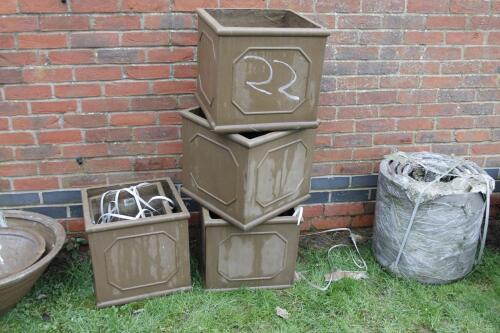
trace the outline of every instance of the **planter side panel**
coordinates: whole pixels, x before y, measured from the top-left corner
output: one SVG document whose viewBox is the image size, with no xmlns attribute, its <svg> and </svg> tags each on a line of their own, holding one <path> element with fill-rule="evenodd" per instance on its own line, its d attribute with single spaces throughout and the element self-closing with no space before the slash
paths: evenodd
<svg viewBox="0 0 500 333">
<path fill-rule="evenodd" d="M 96 298 L 98 306 L 125 303 L 131 300 L 136 300 L 160 294 L 191 285 L 189 259 L 188 220 L 181 220 L 172 222 L 163 222 L 142 226 L 137 226 L 91 233 L 88 235 L 90 245 L 94 275 Z"/>
<path fill-rule="evenodd" d="M 258 288 L 281 288 L 293 285 L 294 276 L 298 247 L 299 230 L 296 223 L 280 224 L 268 224 L 264 223 L 244 233 L 239 229 L 229 224 L 222 226 L 208 226 L 204 223 L 204 251 L 205 289 L 234 289 L 243 287 Z"/>
</svg>

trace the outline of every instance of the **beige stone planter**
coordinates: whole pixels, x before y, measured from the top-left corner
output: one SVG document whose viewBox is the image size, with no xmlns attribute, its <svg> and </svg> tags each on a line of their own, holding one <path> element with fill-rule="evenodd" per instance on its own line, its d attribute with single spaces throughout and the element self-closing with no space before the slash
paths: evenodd
<svg viewBox="0 0 500 333">
<path fill-rule="evenodd" d="M 122 304 L 154 296 L 165 295 L 173 292 L 191 289 L 189 253 L 188 220 L 190 216 L 171 180 L 167 179 L 152 182 L 159 185 L 159 194 L 156 190 L 146 194 L 144 198 L 157 194 L 166 195 L 176 203 L 172 213 L 138 219 L 130 221 L 118 221 L 105 224 L 94 224 L 98 210 L 94 199 L 109 190 L 132 186 L 138 183 L 123 184 L 103 187 L 90 188 L 82 190 L 82 195 L 85 224 L 85 229 L 88 235 L 94 275 L 94 284 L 97 306 L 101 307 Z"/>
<path fill-rule="evenodd" d="M 211 131 L 208 122 L 199 108 L 182 111 L 183 121 L 182 135 L 184 151 L 183 160 L 183 191 L 204 206 L 241 229 L 248 230 L 309 199 L 309 182 L 311 170 L 315 129 L 258 133 L 221 135 Z"/>
<path fill-rule="evenodd" d="M 288 10 L 254 9 L 198 9 L 200 33 L 198 51 L 199 74 L 196 96 L 205 113 L 212 129 L 217 132 L 235 133 L 244 131 L 292 129 L 317 127 L 317 108 L 326 39 L 330 33 L 306 18 Z"/>
<path fill-rule="evenodd" d="M 299 238 L 299 228 L 297 224 L 297 217 L 293 216 L 293 209 L 258 226 L 250 231 L 244 232 L 221 219 L 203 207 L 202 211 L 203 225 L 203 244 L 204 284 L 206 289 L 224 290 L 244 287 L 255 288 L 285 288 L 293 285 Z"/>
</svg>

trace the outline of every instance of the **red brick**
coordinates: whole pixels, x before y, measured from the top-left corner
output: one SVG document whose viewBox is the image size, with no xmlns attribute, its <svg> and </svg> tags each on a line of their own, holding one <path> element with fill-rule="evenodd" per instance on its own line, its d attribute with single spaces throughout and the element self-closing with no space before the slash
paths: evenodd
<svg viewBox="0 0 500 333">
<path fill-rule="evenodd" d="M 0 166 L 0 177 L 27 176 L 32 176 L 37 174 L 37 163 L 2 163 Z"/>
<path fill-rule="evenodd" d="M 11 35 L 0 35 L 0 49 L 13 49 L 15 46 L 14 35 L 10 34 Z"/>
<path fill-rule="evenodd" d="M 0 142 L 2 142 L 2 145 L 27 145 L 34 144 L 35 142 L 32 133 L 26 132 L 10 132 L 4 133 L 0 132 Z"/>
<path fill-rule="evenodd" d="M 391 119 L 370 119 L 368 120 L 360 120 L 356 122 L 356 132 L 371 132 L 390 131 L 395 129 L 395 121 Z"/>
<path fill-rule="evenodd" d="M 0 69 L 0 84 L 9 84 L 22 83 L 23 81 L 22 72 L 21 70 L 16 68 L 17 69 Z"/>
<path fill-rule="evenodd" d="M 351 160 L 352 156 L 352 150 L 350 149 L 326 149 L 322 150 L 319 150 L 315 151 L 314 156 L 314 161 L 317 162 L 323 162 L 340 161 Z"/>
<path fill-rule="evenodd" d="M 44 129 L 50 129 L 59 127 L 59 116 L 32 116 L 30 117 L 12 117 L 12 125 L 14 130 L 23 130 Z"/>
<path fill-rule="evenodd" d="M 66 128 L 85 128 L 102 127 L 107 124 L 107 118 L 105 114 L 65 114 L 63 120 L 64 118 L 63 126 Z"/>
<path fill-rule="evenodd" d="M 197 73 L 198 73 L 196 64 L 187 64 L 183 65 L 175 65 L 174 68 L 174 77 L 177 78 L 193 78 L 197 77 Z"/>
<path fill-rule="evenodd" d="M 85 231 L 84 219 L 82 218 L 72 218 L 70 219 L 65 219 L 64 221 L 66 225 L 65 228 L 66 232 L 71 233 L 80 233 Z"/>
<path fill-rule="evenodd" d="M 371 91 L 367 92 L 357 92 L 357 104 L 386 104 L 393 103 L 397 102 L 397 95 L 398 95 L 396 91 Z"/>
<path fill-rule="evenodd" d="M 407 63 L 402 63 L 400 66 L 400 74 L 406 74 L 404 75 L 413 74 L 439 74 L 440 63 L 434 63 L 424 62 L 426 63 L 418 62 L 405 62 Z"/>
<path fill-rule="evenodd" d="M 72 112 L 76 111 L 76 101 L 48 101 L 46 102 L 31 102 L 32 113 L 59 113 Z"/>
<path fill-rule="evenodd" d="M 146 157 L 144 158 L 136 158 L 134 165 L 134 170 L 137 171 L 162 170 L 165 169 L 171 169 L 177 167 L 177 160 L 171 157 Z"/>
<path fill-rule="evenodd" d="M 466 20 L 464 16 L 427 16 L 426 19 L 426 29 L 436 29 L 440 30 L 449 29 L 465 29 Z"/>
<path fill-rule="evenodd" d="M 112 80 L 116 80 L 121 79 L 121 68 L 117 66 L 101 66 L 97 67 L 93 67 L 75 68 L 75 74 L 76 80 L 81 81 L 91 81 Z"/>
<path fill-rule="evenodd" d="M 483 128 L 490 128 L 488 127 L 495 128 L 500 128 L 500 115 L 496 116 L 475 117 L 476 123 L 476 127 Z"/>
<path fill-rule="evenodd" d="M 49 59 L 52 65 L 60 65 L 83 64 L 88 64 L 95 63 L 94 51 L 88 50 L 65 50 L 63 51 L 49 51 L 48 56 Z"/>
<path fill-rule="evenodd" d="M 321 122 L 319 127 L 318 129 L 318 133 L 332 133 L 353 132 L 354 126 L 354 122 L 350 120 L 339 120 L 337 121 Z"/>
<path fill-rule="evenodd" d="M 23 34 L 17 36 L 18 44 L 19 49 L 44 49 L 59 48 L 63 48 L 67 46 L 66 34 L 60 33 L 33 33 L 29 34 Z"/>
<path fill-rule="evenodd" d="M 137 0 L 123 0 L 121 8 L 122 11 L 139 12 L 164 12 L 168 11 L 169 7 L 169 0 L 151 0 L 147 1 Z"/>
<path fill-rule="evenodd" d="M 392 145 L 409 144 L 413 143 L 413 134 L 411 133 L 392 133 L 388 134 L 378 134 L 374 135 L 374 144 L 377 145 Z"/>
<path fill-rule="evenodd" d="M 442 32 L 432 32 L 414 31 L 405 32 L 404 39 L 406 44 L 419 44 L 423 45 L 436 44 L 441 44 L 444 40 Z"/>
<path fill-rule="evenodd" d="M 122 38 L 122 46 L 165 46 L 169 44 L 169 33 L 167 32 L 153 31 L 155 32 L 127 32 L 123 33 Z"/>
<path fill-rule="evenodd" d="M 117 83 L 111 83 L 105 85 L 105 92 L 106 96 L 124 96 L 139 95 L 143 95 L 148 94 L 149 86 L 148 82 L 119 82 Z"/>
<path fill-rule="evenodd" d="M 177 46 L 188 46 L 197 45 L 199 36 L 197 32 L 186 32 L 174 31 L 172 32 L 171 33 L 171 44 Z"/>
<path fill-rule="evenodd" d="M 268 8 L 277 9 L 290 8 L 288 9 L 294 10 L 300 12 L 313 12 L 314 7 L 314 3 L 312 1 L 294 0 L 270 0 L 269 3 Z"/>
<path fill-rule="evenodd" d="M 0 106 L 1 114 L 4 116 L 10 116 L 23 115 L 28 113 L 27 103 L 25 102 L 1 102 L 0 100 Z"/>
<path fill-rule="evenodd" d="M 170 111 L 166 112 L 160 112 L 159 115 L 159 124 L 162 125 L 180 125 L 182 122 L 182 118 L 179 112 L 176 111 L 172 112 L 173 111 Z"/>
<path fill-rule="evenodd" d="M 484 155 L 496 155 L 500 154 L 500 142 L 495 142 L 497 143 L 484 143 L 472 145 L 471 149 L 471 153 L 473 154 Z"/>
<path fill-rule="evenodd" d="M 164 82 L 159 81 L 154 83 L 154 93 L 159 94 L 180 94 L 191 93 L 196 90 L 196 81 L 162 81 Z"/>
<path fill-rule="evenodd" d="M 477 14 L 482 13 L 486 14 L 489 13 L 489 1 L 477 0 L 451 0 L 450 5 L 450 13 L 469 14 Z"/>
<path fill-rule="evenodd" d="M 156 122 L 156 112 L 141 112 L 139 113 L 113 114 L 110 119 L 110 124 L 113 126 L 131 126 L 152 125 Z"/>
<path fill-rule="evenodd" d="M 400 117 L 417 116 L 418 110 L 416 106 L 414 105 L 391 105 L 389 106 L 384 106 L 380 107 L 380 111 L 379 112 L 381 117 Z"/>
<path fill-rule="evenodd" d="M 54 31 L 61 30 L 65 31 L 80 30 L 88 30 L 90 26 L 89 23 L 89 18 L 86 16 L 57 16 L 40 16 L 40 30 L 45 31 Z"/>
<path fill-rule="evenodd" d="M 121 16 L 107 15 L 109 16 L 99 16 L 94 18 L 93 29 L 98 30 L 136 30 L 141 29 L 140 16 L 136 15 L 132 16 L 133 15 Z"/>
<path fill-rule="evenodd" d="M 64 85 L 60 85 L 54 86 L 55 92 L 55 96 L 59 98 L 63 98 L 86 97 L 91 97 L 100 96 L 100 86 L 97 84 L 68 84 Z"/>
<path fill-rule="evenodd" d="M 479 47 L 468 47 L 465 49 L 464 58 L 467 59 L 499 59 L 500 57 L 500 47 L 495 47 L 491 46 L 485 47 L 477 46 Z"/>
<path fill-rule="evenodd" d="M 368 89 L 373 88 L 378 88 L 378 78 L 374 77 L 339 77 L 337 80 L 337 89 L 342 90 Z"/>
<path fill-rule="evenodd" d="M 186 15 L 181 14 L 165 13 L 166 14 L 158 15 L 154 14 L 150 15 L 145 15 L 144 22 L 144 28 L 147 29 L 195 29 L 195 23 L 193 15 L 186 14 Z"/>
<path fill-rule="evenodd" d="M 437 102 L 437 90 L 425 90 L 421 89 L 419 90 L 401 91 L 398 95 L 398 102 L 404 104 L 430 103 Z"/>
<path fill-rule="evenodd" d="M 427 76 L 422 78 L 421 88 L 457 88 L 461 86 L 463 78 L 460 76 Z"/>
<path fill-rule="evenodd" d="M 451 129 L 468 128 L 472 128 L 473 126 L 474 119 L 471 117 L 448 117 L 444 118 L 439 118 L 438 123 L 437 129 Z"/>
<path fill-rule="evenodd" d="M 266 0 L 220 0 L 220 7 L 225 8 L 265 8 L 266 6 Z"/>
<path fill-rule="evenodd" d="M 53 82 L 57 82 L 72 81 L 72 72 L 71 68 L 51 68 L 37 67 L 30 69 L 25 69 L 23 73 L 24 81 L 28 83 Z"/>
<path fill-rule="evenodd" d="M 125 71 L 128 78 L 133 79 L 153 79 L 170 78 L 170 65 L 146 65 L 144 66 L 132 66 L 126 67 Z"/>
<path fill-rule="evenodd" d="M 36 31 L 38 28 L 38 22 L 37 17 L 33 16 L 25 16 L 21 17 L 17 16 L 7 16 L 0 18 L 0 32 L 21 32 Z"/>
<path fill-rule="evenodd" d="M 6 99 L 43 99 L 50 98 L 52 94 L 50 86 L 46 85 L 25 85 L 21 86 L 13 86 L 5 87 L 4 90 Z"/>
<path fill-rule="evenodd" d="M 142 141 L 151 141 L 162 140 L 179 139 L 179 127 L 175 126 L 157 126 L 155 127 L 142 127 L 133 129 L 133 136 L 135 140 Z"/>
<path fill-rule="evenodd" d="M 464 62 L 459 62 L 445 63 L 441 64 L 441 70 L 442 74 L 457 74 L 476 73 L 480 72 L 481 68 L 481 63 L 479 62 L 466 61 Z"/>
<path fill-rule="evenodd" d="M 4 0 L 0 2 L 0 14 L 7 14 L 16 13 L 17 11 L 17 5 L 16 7 L 17 0 Z"/>
<path fill-rule="evenodd" d="M 455 104 L 438 104 L 434 105 L 422 105 L 421 109 L 422 111 L 421 112 L 422 116 L 451 116 L 457 114 L 458 108 L 459 107 Z"/>
<path fill-rule="evenodd" d="M 73 48 L 84 48 L 107 47 L 113 47 L 118 46 L 119 42 L 119 37 L 118 33 L 110 32 L 81 32 L 77 33 L 71 33 L 71 44 Z"/>
<path fill-rule="evenodd" d="M 405 8 L 405 0 L 389 0 L 391 1 L 383 0 L 372 0 L 367 2 L 363 2 L 362 7 L 362 12 L 378 12 L 382 13 L 395 12 L 403 12 Z"/>
<path fill-rule="evenodd" d="M 127 155 L 141 155 L 156 154 L 156 145 L 150 142 L 146 143 L 137 143 L 131 142 L 123 143 L 117 142 L 109 145 L 108 150 L 108 155 L 120 155 L 118 156 Z M 168 154 L 166 153 L 162 153 L 158 151 L 158 154 Z"/>
<path fill-rule="evenodd" d="M 361 202 L 357 202 L 353 203 L 349 203 L 329 204 L 325 205 L 324 210 L 324 216 L 349 216 L 360 215 L 365 213 L 364 204 Z"/>
<path fill-rule="evenodd" d="M 319 105 L 323 106 L 324 105 L 328 106 L 331 105 L 351 105 L 356 103 L 356 93 L 354 92 L 331 92 L 327 93 L 320 93 L 320 96 Z"/>
<path fill-rule="evenodd" d="M 500 17 L 497 15 L 493 16 L 472 16 L 470 25 L 472 29 L 477 30 L 475 29 L 488 30 L 497 30 L 499 25 L 500 25 Z"/>
<path fill-rule="evenodd" d="M 68 5 L 59 0 L 39 0 L 35 1 L 29 0 L 18 0 L 20 12 L 25 13 L 50 13 L 54 12 L 55 13 L 66 12 L 68 9 Z"/>
<path fill-rule="evenodd" d="M 144 110 L 148 111 L 153 110 L 170 110 L 176 108 L 177 102 L 175 96 L 155 96 L 153 97 L 142 97 L 130 98 L 130 110 Z M 178 108 L 183 108 L 180 104 Z"/>
<path fill-rule="evenodd" d="M 399 89 L 412 88 L 416 88 L 418 84 L 418 78 L 413 76 L 392 76 L 390 77 L 381 77 L 380 80 L 380 88 L 394 88 Z"/>
<path fill-rule="evenodd" d="M 149 62 L 160 63 L 180 62 L 185 61 L 190 61 L 194 59 L 194 49 L 191 47 L 169 47 L 171 48 L 150 49 L 148 52 L 148 56 Z"/>
<path fill-rule="evenodd" d="M 198 106 L 198 103 L 196 99 L 193 95 L 181 95 L 183 96 L 178 96 L 177 101 L 178 99 L 178 107 L 182 109 L 190 108 Z"/>
<path fill-rule="evenodd" d="M 16 160 L 44 160 L 52 158 L 60 157 L 61 151 L 59 146 L 51 145 L 38 145 L 34 147 L 20 147 L 16 148 L 15 155 Z"/>
<path fill-rule="evenodd" d="M 345 16 L 339 16 L 337 23 L 338 29 L 376 29 L 381 27 L 381 17 L 369 15 L 349 15 Z"/>
<path fill-rule="evenodd" d="M 404 118 L 406 119 L 402 119 L 398 120 L 398 130 L 411 130 L 432 129 L 433 127 L 433 119 L 421 118 Z"/>
<path fill-rule="evenodd" d="M 16 51 L 14 52 L 0 52 L 0 66 L 11 67 L 16 66 L 35 65 L 39 65 L 41 64 L 38 56 L 36 52 L 30 51 Z"/>
<path fill-rule="evenodd" d="M 410 13 L 414 12 L 427 14 L 430 13 L 444 13 L 448 12 L 448 1 L 422 0 L 408 0 L 407 7 L 407 11 Z"/>
<path fill-rule="evenodd" d="M 65 145 L 62 149 L 62 153 L 65 158 L 87 157 L 106 156 L 107 154 L 107 145 L 104 143 L 96 143 L 98 144 L 93 144 Z"/>
<path fill-rule="evenodd" d="M 354 150 L 353 160 L 371 160 L 375 159 L 379 160 L 383 158 L 383 156 L 388 154 L 392 151 L 390 147 L 372 147 L 368 148 L 362 148 Z"/>
<path fill-rule="evenodd" d="M 13 180 L 14 189 L 18 191 L 41 190 L 50 189 L 54 189 L 59 188 L 58 181 L 57 177 L 33 177 L 31 178 L 21 178 Z"/>
<path fill-rule="evenodd" d="M 218 6 L 217 0 L 192 0 L 188 1 L 182 0 L 173 0 L 172 3 L 172 10 L 177 11 L 194 11 L 198 8 L 214 8 Z"/>
<path fill-rule="evenodd" d="M 62 177 L 61 181 L 63 188 L 78 188 L 94 186 L 100 186 L 106 183 L 107 179 L 106 175 L 102 174 L 85 174 L 81 175 L 77 175 Z"/>
<path fill-rule="evenodd" d="M 175 154 L 181 154 L 183 150 L 182 149 L 182 141 L 172 141 L 168 142 L 162 142 L 158 144 L 158 149 L 157 153 L 160 154 L 164 155 Z"/>
<path fill-rule="evenodd" d="M 132 162 L 127 158 L 115 158 L 113 159 L 92 159 L 88 160 L 85 164 L 87 170 L 91 172 L 100 173 L 104 172 L 121 171 L 128 171 L 132 170 Z"/>
<path fill-rule="evenodd" d="M 353 228 L 358 228 L 369 227 L 373 225 L 374 223 L 374 215 L 359 215 L 361 216 L 356 216 L 351 218 L 351 222 L 350 227 Z"/>
<path fill-rule="evenodd" d="M 449 131 L 421 131 L 417 133 L 416 140 L 417 143 L 429 143 L 450 142 L 451 140 L 451 132 Z"/>
<path fill-rule="evenodd" d="M 449 44 L 482 44 L 483 42 L 483 34 L 480 32 L 448 32 L 446 35 L 446 43 Z"/>
<path fill-rule="evenodd" d="M 72 11 L 76 13 L 109 12 L 117 12 L 119 8 L 118 5 L 118 0 L 108 0 L 104 1 L 100 0 L 72 0 L 71 4 L 72 6 Z"/>
<path fill-rule="evenodd" d="M 126 141 L 130 141 L 132 133 L 131 134 L 131 129 L 127 128 L 106 128 L 102 129 L 90 129 L 86 131 L 85 136 L 87 142 L 105 142 Z"/>
<path fill-rule="evenodd" d="M 0 118 L 0 130 L 8 130 L 9 128 L 9 123 L 8 118 Z"/>
<path fill-rule="evenodd" d="M 82 141 L 82 138 L 80 130 L 60 130 L 58 131 L 45 131 L 38 134 L 39 143 L 43 144 L 58 143 L 67 143 L 78 142 Z"/>
<path fill-rule="evenodd" d="M 110 98 L 106 99 L 87 99 L 82 101 L 82 108 L 83 112 L 113 112 L 128 111 L 128 100 L 125 98 L 115 98 L 111 99 Z"/>
<path fill-rule="evenodd" d="M 370 134 L 346 134 L 342 135 L 335 135 L 334 138 L 334 146 L 337 147 L 349 147 L 370 146 L 372 143 L 372 135 Z"/>
<path fill-rule="evenodd" d="M 456 131 L 455 135 L 457 142 L 476 142 L 487 141 L 491 139 L 489 130 L 472 130 L 468 131 Z"/>
<path fill-rule="evenodd" d="M 317 136 L 316 134 L 315 142 L 314 144 L 316 148 L 321 147 L 330 147 L 332 144 L 332 138 L 331 134 L 324 135 L 318 134 Z"/>
<path fill-rule="evenodd" d="M 500 32 L 490 32 L 488 36 L 488 44 L 494 44 L 499 45 L 500 43 Z"/>
</svg>

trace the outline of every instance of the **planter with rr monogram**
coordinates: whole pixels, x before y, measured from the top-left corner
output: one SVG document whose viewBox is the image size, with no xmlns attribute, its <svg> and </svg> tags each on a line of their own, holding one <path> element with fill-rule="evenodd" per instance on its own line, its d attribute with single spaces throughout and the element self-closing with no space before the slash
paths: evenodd
<svg viewBox="0 0 500 333">
<path fill-rule="evenodd" d="M 328 31 L 322 28 L 306 18 L 288 10 L 226 9 L 198 9 L 199 21 L 199 38 L 198 55 L 199 69 L 196 96 L 212 129 L 220 133 L 233 133 L 258 130 L 262 131 L 286 129 L 313 128 L 317 127 L 317 108 L 325 46 Z"/>
</svg>

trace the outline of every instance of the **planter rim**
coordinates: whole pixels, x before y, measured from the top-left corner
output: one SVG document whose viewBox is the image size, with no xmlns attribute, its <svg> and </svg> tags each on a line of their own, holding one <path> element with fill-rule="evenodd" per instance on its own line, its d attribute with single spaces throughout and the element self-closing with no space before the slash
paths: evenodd
<svg viewBox="0 0 500 333">
<path fill-rule="evenodd" d="M 242 145 L 248 148 L 256 147 L 266 143 L 286 136 L 298 130 L 289 130 L 287 131 L 277 131 L 271 132 L 258 136 L 254 138 L 248 138 L 241 134 L 237 133 L 227 134 L 227 137 L 233 141 Z M 181 111 L 181 115 L 182 117 L 190 120 L 207 129 L 212 130 L 212 129 L 207 119 L 199 116 L 194 113 L 196 110 L 201 110 L 206 117 L 206 115 L 201 107 L 195 107 Z M 256 130 L 255 133 L 259 133 Z"/>
<path fill-rule="evenodd" d="M 137 220 L 126 220 L 103 224 L 92 224 L 92 217 L 88 215 L 90 211 L 87 191 L 95 189 L 103 189 L 105 188 L 119 185 L 124 187 L 139 184 L 141 181 L 122 184 L 111 184 L 104 186 L 89 187 L 82 189 L 82 196 L 85 230 L 86 233 L 91 233 L 118 229 L 122 229 L 159 223 L 175 221 L 182 219 L 188 219 L 190 215 L 179 194 L 170 178 L 165 178 L 147 180 L 147 182 L 166 182 L 172 191 L 173 196 L 180 209 L 180 212 L 166 215 L 161 215 L 144 218 Z"/>
<path fill-rule="evenodd" d="M 286 9 L 261 9 L 269 12 L 287 12 L 297 16 L 315 27 L 302 28 L 298 27 L 290 28 L 262 27 L 231 27 L 225 26 L 218 22 L 208 11 L 215 9 L 208 9 L 198 8 L 196 11 L 213 30 L 220 36 L 275 36 L 279 37 L 298 36 L 316 36 L 325 37 L 329 35 L 329 31 L 311 20 L 299 14 L 292 10 Z M 253 8 L 223 9 L 218 8 L 214 10 L 227 11 L 244 11 L 246 10 L 259 11 L 259 9 Z"/>
<path fill-rule="evenodd" d="M 51 230 L 54 233 L 55 239 L 52 249 L 39 260 L 27 268 L 21 271 L 0 279 L 0 290 L 4 288 L 8 287 L 21 281 L 27 279 L 38 271 L 45 269 L 45 266 L 49 264 L 60 250 L 64 244 L 66 237 L 65 229 L 55 220 L 47 216 L 37 213 L 25 211 L 13 210 L 5 210 L 3 211 L 5 218 L 12 218 L 25 220 L 39 223 Z"/>
<path fill-rule="evenodd" d="M 221 218 L 214 218 L 210 216 L 210 211 L 204 207 L 202 207 L 202 219 L 204 223 L 204 226 L 209 227 L 222 226 L 226 226 L 233 225 Z M 260 225 L 269 225 L 290 224 L 297 224 L 297 217 L 290 215 L 285 216 L 277 216 Z"/>
</svg>

